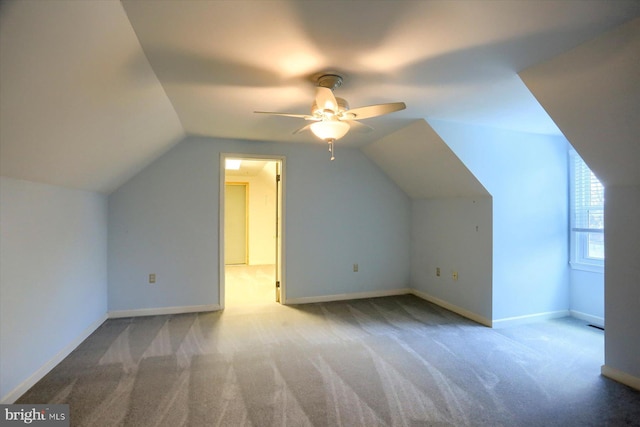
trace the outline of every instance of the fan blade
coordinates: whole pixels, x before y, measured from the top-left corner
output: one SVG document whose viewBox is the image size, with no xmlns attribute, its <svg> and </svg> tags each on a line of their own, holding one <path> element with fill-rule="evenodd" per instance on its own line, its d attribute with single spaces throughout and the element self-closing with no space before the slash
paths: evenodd
<svg viewBox="0 0 640 427">
<path fill-rule="evenodd" d="M 310 128 L 313 123 L 310 123 L 298 129 L 293 132 L 294 135 L 305 131 L 310 129 Z"/>
<path fill-rule="evenodd" d="M 306 120 L 313 119 L 314 119 L 313 116 L 300 114 L 288 113 L 271 112 L 259 111 L 254 111 L 254 113 L 260 114 L 264 114 L 280 116 L 298 118 L 302 118 Z"/>
<path fill-rule="evenodd" d="M 318 86 L 316 93 L 316 106 L 321 110 L 330 110 L 334 112 L 338 112 L 338 104 L 332 90 L 328 88 Z"/>
<path fill-rule="evenodd" d="M 370 126 L 360 122 L 352 120 L 348 120 L 346 121 L 350 126 L 350 130 L 352 130 L 363 133 L 368 133 L 374 130 L 374 128 Z"/>
<path fill-rule="evenodd" d="M 383 115 L 402 110 L 406 108 L 405 102 L 397 102 L 393 103 L 390 103 L 366 106 L 362 107 L 351 109 L 344 113 L 351 119 L 356 119 L 358 120 L 375 117 Z"/>
</svg>

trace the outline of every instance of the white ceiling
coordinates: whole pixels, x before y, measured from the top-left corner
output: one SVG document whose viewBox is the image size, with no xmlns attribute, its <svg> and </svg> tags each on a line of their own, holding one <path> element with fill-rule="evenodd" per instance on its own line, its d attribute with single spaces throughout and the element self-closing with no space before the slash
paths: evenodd
<svg viewBox="0 0 640 427">
<path fill-rule="evenodd" d="M 345 73 L 345 84 L 335 92 L 354 107 L 403 100 L 408 109 L 366 122 L 377 130 L 368 134 L 349 133 L 340 143 L 357 147 L 379 139 L 419 118 L 434 118 L 541 133 L 555 133 L 559 131 L 516 74 L 520 70 L 549 59 L 639 15 L 640 2 L 607 0 L 491 1 L 476 0 L 420 1 L 268 1 L 133 1 L 20 0 L 0 5 L 1 139 L 2 175 L 109 193 L 187 134 L 239 139 L 299 142 L 315 142 L 310 134 L 291 135 L 301 124 L 295 119 L 252 114 L 256 110 L 308 113 L 314 92 L 310 76 L 325 69 Z"/>
</svg>

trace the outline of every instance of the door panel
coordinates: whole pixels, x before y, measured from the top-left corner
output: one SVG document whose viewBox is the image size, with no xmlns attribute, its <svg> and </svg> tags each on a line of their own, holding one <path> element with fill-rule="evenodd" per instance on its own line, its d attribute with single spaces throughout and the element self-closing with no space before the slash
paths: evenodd
<svg viewBox="0 0 640 427">
<path fill-rule="evenodd" d="M 226 183 L 225 189 L 225 264 L 247 264 L 247 193 L 248 191 L 246 183 L 234 184 Z"/>
</svg>

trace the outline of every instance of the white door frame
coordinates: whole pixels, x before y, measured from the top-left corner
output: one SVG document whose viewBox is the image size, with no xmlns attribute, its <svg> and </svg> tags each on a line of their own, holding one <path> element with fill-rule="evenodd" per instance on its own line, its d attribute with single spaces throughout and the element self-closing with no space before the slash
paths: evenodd
<svg viewBox="0 0 640 427">
<path fill-rule="evenodd" d="M 225 164 L 227 158 L 235 158 L 261 161 L 275 161 L 280 163 L 280 173 L 281 177 L 280 186 L 281 191 L 279 196 L 281 200 L 280 223 L 280 231 L 278 241 L 281 256 L 279 257 L 280 267 L 280 304 L 286 304 L 286 286 L 285 273 L 286 269 L 285 242 L 286 185 L 286 160 L 285 156 L 268 155 L 237 153 L 220 153 L 219 196 L 219 280 L 218 288 L 219 290 L 219 304 L 222 310 L 225 305 L 225 274 L 224 245 L 225 241 L 224 230 L 225 194 Z"/>
</svg>

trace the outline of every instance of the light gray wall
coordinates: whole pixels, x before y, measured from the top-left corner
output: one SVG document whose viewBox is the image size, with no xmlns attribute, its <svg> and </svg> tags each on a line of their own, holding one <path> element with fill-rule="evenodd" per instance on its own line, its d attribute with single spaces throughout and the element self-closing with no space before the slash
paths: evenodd
<svg viewBox="0 0 640 427">
<path fill-rule="evenodd" d="M 421 119 L 364 147 L 363 152 L 373 161 L 412 198 L 411 251 L 411 287 L 420 292 L 422 296 L 434 300 L 486 324 L 491 323 L 491 268 L 492 264 L 491 197 L 479 181 L 425 120 Z M 456 282 L 452 279 L 452 271 L 457 271 L 460 277 Z M 437 266 L 441 269 L 441 277 L 435 275 Z"/>
<path fill-rule="evenodd" d="M 569 307 L 567 226 L 568 228 L 568 204 L 567 143 L 565 137 L 530 134 L 450 122 L 430 120 L 429 123 L 480 181 L 493 197 L 493 287 L 492 318 L 494 322 L 516 317 L 566 311 Z"/>
<path fill-rule="evenodd" d="M 605 247 L 606 251 L 605 272 L 605 364 L 608 369 L 618 371 L 634 379 L 616 377 L 640 387 L 640 309 L 640 280 L 638 270 L 640 255 L 638 216 L 640 211 L 638 188 L 640 184 L 640 145 L 637 138 L 640 133 L 640 44 L 640 17 L 627 23 L 545 63 L 534 66 L 520 73 L 523 80 L 584 160 L 605 186 Z"/>
<path fill-rule="evenodd" d="M 63 352 L 72 350 L 74 345 L 103 320 L 106 314 L 107 272 L 106 268 L 107 246 L 107 197 L 96 193 L 68 189 L 2 177 L 0 183 L 0 324 L 0 398 L 4 398 Z"/>
<path fill-rule="evenodd" d="M 206 144 L 183 144 L 172 149 L 110 195 L 108 203 L 109 221 L 108 269 L 109 277 L 108 300 L 109 311 L 165 307 L 179 307 L 217 303 L 218 225 L 218 195 L 219 189 L 218 156 L 210 153 Z M 149 273 L 157 274 L 157 281 L 153 286 L 148 283 Z"/>
<path fill-rule="evenodd" d="M 570 269 L 570 277 L 569 281 L 570 287 L 570 309 L 575 316 L 582 318 L 600 326 L 604 326 L 604 272 L 595 272 L 576 269 Z"/>
<path fill-rule="evenodd" d="M 219 153 L 233 153 L 286 156 L 285 185 L 285 242 L 286 257 L 285 272 L 287 298 L 301 298 L 406 288 L 409 282 L 410 199 L 358 150 L 337 146 L 336 161 L 329 161 L 325 144 L 290 144 L 221 140 L 192 137 L 185 140 L 109 196 L 109 311 L 211 304 L 218 304 L 219 244 Z M 157 273 L 157 284 L 152 286 L 147 283 L 148 273 Z M 352 263 L 359 263 L 359 273 L 352 272 Z"/>
<path fill-rule="evenodd" d="M 569 304 L 567 228 L 568 214 L 567 142 L 563 136 L 544 136 L 448 122 L 420 120 L 366 147 L 364 152 L 377 163 L 414 199 L 412 210 L 412 247 L 411 284 L 417 290 L 485 319 L 487 323 L 526 316 L 568 313 Z M 458 270 L 459 281 L 451 280 L 452 270 Z M 442 270 L 442 277 L 435 277 L 435 269 L 438 265 Z"/>
<path fill-rule="evenodd" d="M 608 186 L 606 190 L 605 211 L 605 250 L 606 254 L 605 265 L 605 313 L 606 317 L 605 354 L 605 365 L 632 377 L 637 389 L 640 385 L 640 228 L 637 221 L 640 216 L 640 186 Z"/>
<path fill-rule="evenodd" d="M 492 316 L 492 201 L 490 196 L 480 197 L 414 200 L 412 207 L 411 272 L 411 287 L 419 291 L 480 316 L 490 323 Z M 458 272 L 458 281 L 453 280 L 452 271 Z M 436 277 L 436 270 L 439 266 L 442 276 Z"/>
</svg>

